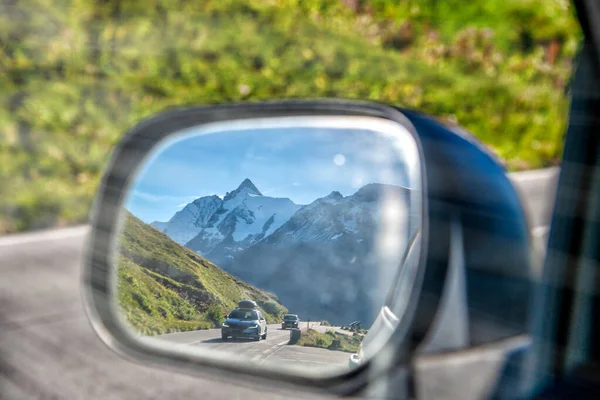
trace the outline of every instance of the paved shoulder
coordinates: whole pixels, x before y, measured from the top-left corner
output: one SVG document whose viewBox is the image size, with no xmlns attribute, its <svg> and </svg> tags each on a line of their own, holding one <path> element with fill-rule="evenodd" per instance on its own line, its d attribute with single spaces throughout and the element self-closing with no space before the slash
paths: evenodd
<svg viewBox="0 0 600 400">
<path fill-rule="evenodd" d="M 31 235 L 20 235 L 0 239 L 0 337 L 0 398 L 13 399 L 149 399 L 162 398 L 195 399 L 201 397 L 215 399 L 250 398 L 273 399 L 303 397 L 302 393 L 286 393 L 271 387 L 249 387 L 238 382 L 229 385 L 225 375 L 221 381 L 198 378 L 161 369 L 138 365 L 117 356 L 99 340 L 88 322 L 82 306 L 80 290 L 82 250 L 86 228 L 75 228 Z"/>
<path fill-rule="evenodd" d="M 11 236 L 0 239 L 0 397 L 10 399 L 52 398 L 63 399 L 139 399 L 162 398 L 194 399 L 200 397 L 219 399 L 242 398 L 298 398 L 304 395 L 300 392 L 286 393 L 270 388 L 249 388 L 241 386 L 239 382 L 230 383 L 217 382 L 135 364 L 120 358 L 99 341 L 87 320 L 81 302 L 80 290 L 82 249 L 87 226 Z M 512 180 L 525 199 L 535 228 L 548 225 L 558 170 L 511 174 Z M 277 356 L 294 361 L 305 360 L 302 355 L 315 351 L 297 346 L 286 346 Z"/>
</svg>

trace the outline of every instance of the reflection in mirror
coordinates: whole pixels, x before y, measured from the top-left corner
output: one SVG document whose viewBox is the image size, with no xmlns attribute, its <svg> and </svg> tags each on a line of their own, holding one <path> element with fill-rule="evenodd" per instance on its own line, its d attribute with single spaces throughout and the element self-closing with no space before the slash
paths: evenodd
<svg viewBox="0 0 600 400">
<path fill-rule="evenodd" d="M 348 369 L 352 353 L 357 353 L 365 335 L 377 335 L 369 331 L 393 286 L 411 237 L 421 229 L 422 218 L 420 161 L 417 145 L 405 127 L 385 120 L 361 117 L 288 117 L 212 124 L 180 132 L 159 145 L 133 178 L 124 206 L 121 232 L 118 238 L 116 303 L 127 325 L 137 334 L 168 344 L 177 344 L 206 356 L 232 362 L 249 361 L 253 366 L 272 364 L 279 366 L 312 367 Z M 387 338 L 368 341 L 374 346 Z"/>
</svg>

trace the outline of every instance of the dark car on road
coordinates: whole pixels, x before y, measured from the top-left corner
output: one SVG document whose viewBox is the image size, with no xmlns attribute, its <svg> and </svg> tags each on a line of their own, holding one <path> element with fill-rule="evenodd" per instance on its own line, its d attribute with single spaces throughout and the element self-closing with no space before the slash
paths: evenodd
<svg viewBox="0 0 600 400">
<path fill-rule="evenodd" d="M 253 339 L 258 341 L 267 338 L 267 326 L 266 321 L 260 310 L 253 308 L 235 308 L 228 316 L 222 325 L 222 339 L 226 340 L 229 338 L 246 338 Z"/>
<path fill-rule="evenodd" d="M 286 314 L 283 319 L 282 325 L 282 329 L 287 329 L 287 328 L 291 329 L 300 327 L 299 326 L 300 320 L 298 316 L 299 315 L 291 314 Z"/>
</svg>

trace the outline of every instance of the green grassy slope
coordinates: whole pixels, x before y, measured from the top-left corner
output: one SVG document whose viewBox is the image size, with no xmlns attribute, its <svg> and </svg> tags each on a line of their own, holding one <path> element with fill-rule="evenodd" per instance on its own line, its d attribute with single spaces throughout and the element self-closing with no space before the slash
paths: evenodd
<svg viewBox="0 0 600 400">
<path fill-rule="evenodd" d="M 232 310 L 241 299 L 251 299 L 256 301 L 264 313 L 268 323 L 277 323 L 287 310 L 274 295 L 262 291 L 228 274 L 213 264 L 186 248 L 179 245 L 157 230 L 125 211 L 124 229 L 121 235 L 118 268 L 118 300 L 127 319 L 135 329 L 145 334 L 155 334 L 198 329 L 207 329 L 220 324 L 222 317 Z"/>
<path fill-rule="evenodd" d="M 358 352 L 363 336 L 359 335 L 347 335 L 331 331 L 327 331 L 326 333 L 320 333 L 315 330 L 311 329 L 304 333 L 296 344 L 297 345 L 311 347 L 326 348 L 339 351 L 354 353 Z M 332 344 L 334 340 L 339 340 L 339 348 L 332 348 Z"/>
<path fill-rule="evenodd" d="M 554 165 L 560 157 L 568 105 L 567 88 L 572 61 L 582 34 L 566 0 L 320 0 L 205 0 L 201 1 L 135 0 L 32 0 L 0 4 L 0 171 L 0 233 L 84 222 L 109 152 L 124 132 L 141 119 L 169 106 L 291 97 L 338 97 L 375 100 L 415 108 L 466 127 L 501 156 L 512 171 Z"/>
</svg>

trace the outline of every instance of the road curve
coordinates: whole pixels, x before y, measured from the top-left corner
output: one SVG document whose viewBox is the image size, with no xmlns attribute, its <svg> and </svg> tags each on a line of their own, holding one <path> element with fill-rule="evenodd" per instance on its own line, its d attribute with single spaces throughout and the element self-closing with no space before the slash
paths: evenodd
<svg viewBox="0 0 600 400">
<path fill-rule="evenodd" d="M 199 397 L 215 399 L 249 398 L 274 399 L 315 397 L 296 392 L 290 393 L 276 387 L 250 386 L 237 382 L 230 383 L 224 376 L 222 381 L 194 377 L 161 369 L 135 364 L 116 355 L 99 340 L 89 323 L 82 306 L 80 289 L 82 252 L 87 226 L 60 230 L 11 236 L 0 240 L 0 264 L 1 268 L 0 291 L 0 399 L 153 399 L 157 398 L 194 399 Z"/>
<path fill-rule="evenodd" d="M 220 329 L 213 329 L 167 334 L 153 337 L 171 344 L 189 346 L 201 347 L 216 351 L 223 352 L 225 357 L 230 353 L 252 360 L 254 362 L 260 362 L 272 357 L 275 354 L 284 346 L 288 345 L 290 334 L 290 330 L 282 330 L 280 325 L 268 325 L 267 330 L 268 335 L 266 339 L 259 341 L 244 339 L 234 339 L 222 340 Z"/>
<path fill-rule="evenodd" d="M 325 398 L 299 392 L 289 392 L 273 386 L 246 386 L 223 377 L 221 382 L 212 378 L 200 378 L 133 363 L 119 357 L 99 341 L 86 318 L 82 305 L 80 292 L 82 249 L 87 226 L 8 236 L 0 240 L 0 399 L 150 399 L 161 398 L 194 399 L 199 397 L 215 399 L 248 398 L 275 399 L 282 398 Z M 549 225 L 549 206 L 554 195 L 556 170 L 509 175 L 526 200 L 534 230 Z M 288 354 L 280 359 L 294 361 L 301 357 L 296 354 Z M 285 346 L 286 350 L 300 346 Z"/>
<path fill-rule="evenodd" d="M 232 353 L 250 360 L 254 363 L 259 364 L 266 362 L 275 362 L 279 365 L 289 363 L 295 366 L 302 365 L 314 367 L 326 366 L 330 367 L 338 365 L 343 369 L 347 368 L 350 354 L 339 351 L 334 351 L 318 348 L 307 348 L 299 346 L 288 345 L 291 330 L 282 330 L 279 324 L 268 325 L 268 335 L 266 340 L 257 341 L 245 340 L 222 340 L 220 329 L 214 329 L 175 333 L 156 336 L 154 338 L 176 345 L 193 346 L 198 346 L 223 353 L 224 357 Z M 318 328 L 316 323 L 311 323 L 311 328 Z M 304 321 L 302 327 L 307 326 Z"/>
</svg>

